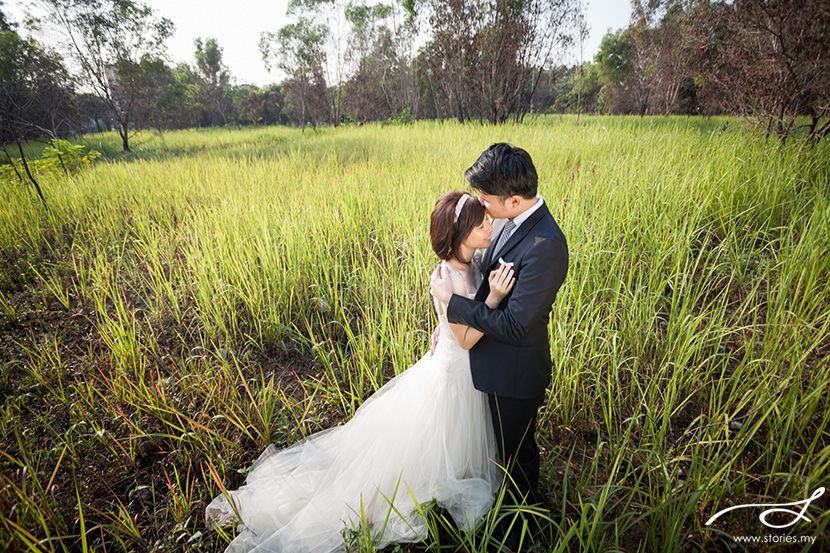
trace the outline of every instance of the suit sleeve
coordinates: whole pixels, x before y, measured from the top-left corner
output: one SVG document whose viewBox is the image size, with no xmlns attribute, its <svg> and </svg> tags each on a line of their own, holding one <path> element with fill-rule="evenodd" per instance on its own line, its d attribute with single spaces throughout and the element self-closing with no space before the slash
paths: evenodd
<svg viewBox="0 0 830 553">
<path fill-rule="evenodd" d="M 551 306 L 561 285 L 564 281 L 568 267 L 568 255 L 566 246 L 562 242 L 548 238 L 537 237 L 529 249 L 506 307 L 502 309 L 488 309 L 484 303 L 453 295 L 447 307 L 448 322 L 471 326 L 488 336 L 507 342 L 520 342 L 527 334 L 528 330 L 549 314 Z"/>
</svg>

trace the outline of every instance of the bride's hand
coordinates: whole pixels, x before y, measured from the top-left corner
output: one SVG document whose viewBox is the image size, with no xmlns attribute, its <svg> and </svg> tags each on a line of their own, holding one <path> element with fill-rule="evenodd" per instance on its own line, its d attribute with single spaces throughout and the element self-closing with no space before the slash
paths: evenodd
<svg viewBox="0 0 830 553">
<path fill-rule="evenodd" d="M 431 282 L 430 293 L 442 303 L 444 304 L 448 304 L 453 294 L 453 283 L 448 271 L 447 269 L 442 270 L 440 263 L 431 276 Z"/>
<path fill-rule="evenodd" d="M 515 283 L 514 272 L 512 266 L 506 265 L 502 265 L 496 270 L 490 273 L 488 281 L 489 281 L 490 293 L 489 297 L 499 302 L 509 293 Z"/>
</svg>

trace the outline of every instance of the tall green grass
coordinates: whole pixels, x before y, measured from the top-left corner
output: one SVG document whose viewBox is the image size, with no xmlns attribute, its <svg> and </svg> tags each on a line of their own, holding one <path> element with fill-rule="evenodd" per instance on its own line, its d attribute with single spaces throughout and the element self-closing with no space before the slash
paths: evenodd
<svg viewBox="0 0 830 553">
<path fill-rule="evenodd" d="M 269 442 L 284 445 L 348 418 L 370 394 L 425 353 L 434 324 L 427 279 L 436 262 L 428 243 L 428 215 L 441 192 L 465 188 L 462 173 L 491 142 L 508 141 L 529 150 L 540 174 L 540 191 L 569 240 L 572 266 L 552 313 L 553 382 L 540 418 L 546 515 L 530 516 L 529 530 L 541 550 L 683 551 L 719 547 L 736 535 L 767 535 L 754 510 L 739 510 L 708 528 L 703 522 L 727 505 L 797 501 L 830 482 L 829 341 L 830 337 L 830 145 L 805 150 L 722 128 L 724 120 L 602 117 L 574 119 L 555 117 L 499 127 L 430 122 L 407 126 L 341 127 L 306 133 L 284 128 L 191 131 L 136 136 L 133 154 L 112 154 L 115 136 L 95 135 L 108 160 L 74 176 L 43 179 L 48 212 L 25 187 L 10 189 L 0 212 L 0 333 L 5 341 L 0 422 L 0 542 L 32 551 L 217 550 L 230 538 L 205 529 L 202 513 L 207 500 L 244 480 L 244 469 Z M 825 496 L 790 533 L 824 540 L 830 515 Z M 483 550 L 482 540 L 455 538 L 439 514 L 430 514 L 435 542 L 412 547 L 425 551 L 449 540 L 462 550 Z"/>
</svg>

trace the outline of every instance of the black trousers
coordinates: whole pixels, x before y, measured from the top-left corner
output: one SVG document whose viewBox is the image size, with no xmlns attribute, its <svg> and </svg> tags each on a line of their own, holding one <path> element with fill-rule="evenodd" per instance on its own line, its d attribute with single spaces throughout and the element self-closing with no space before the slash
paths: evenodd
<svg viewBox="0 0 830 553">
<path fill-rule="evenodd" d="M 540 456 L 535 436 L 538 409 L 544 401 L 545 395 L 530 399 L 507 398 L 493 394 L 488 394 L 492 420 L 501 461 L 512 480 L 509 484 L 508 490 L 512 491 L 518 501 L 525 497 L 528 503 L 538 503 L 537 493 L 539 480 Z"/>
</svg>

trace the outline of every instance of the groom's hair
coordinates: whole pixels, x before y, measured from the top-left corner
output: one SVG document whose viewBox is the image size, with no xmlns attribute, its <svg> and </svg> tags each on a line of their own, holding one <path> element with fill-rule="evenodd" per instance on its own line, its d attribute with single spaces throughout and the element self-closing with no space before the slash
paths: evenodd
<svg viewBox="0 0 830 553">
<path fill-rule="evenodd" d="M 538 177 L 535 167 L 529 154 L 523 149 L 504 143 L 498 143 L 490 146 L 464 174 L 470 186 L 487 194 L 497 196 L 503 200 L 515 195 L 529 200 L 537 195 Z"/>
<path fill-rule="evenodd" d="M 458 191 L 452 191 L 446 193 L 437 201 L 430 218 L 430 237 L 433 250 L 441 260 L 447 260 L 453 258 L 463 261 L 459 257 L 460 246 L 467 238 L 475 227 L 481 224 L 485 216 L 485 208 L 476 197 L 468 197 L 456 219 L 455 210 L 458 200 L 466 193 Z"/>
</svg>

